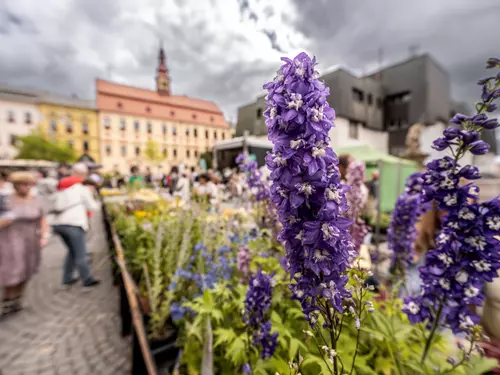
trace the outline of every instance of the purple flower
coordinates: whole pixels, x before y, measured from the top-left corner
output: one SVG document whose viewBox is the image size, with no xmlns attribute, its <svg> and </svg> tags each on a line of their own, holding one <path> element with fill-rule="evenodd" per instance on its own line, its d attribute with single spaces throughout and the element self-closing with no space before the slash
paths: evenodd
<svg viewBox="0 0 500 375">
<path fill-rule="evenodd" d="M 237 262 L 238 270 L 246 277 L 248 276 L 250 269 L 250 265 L 249 248 L 246 246 L 240 246 L 238 251 L 237 258 Z"/>
<path fill-rule="evenodd" d="M 286 268 L 294 282 L 291 286 L 294 297 L 300 301 L 306 317 L 314 327 L 320 307 L 328 303 L 338 311 L 343 311 L 343 299 L 349 296 L 346 286 L 348 269 L 354 253 L 349 233 L 350 220 L 343 217 L 349 211 L 345 194 L 349 187 L 341 184 L 337 156 L 329 146 L 329 131 L 332 127 L 335 113 L 326 100 L 330 90 L 319 79 L 315 67 L 316 61 L 303 52 L 293 59 L 281 58 L 284 62 L 275 79 L 263 86 L 267 91 L 267 109 L 265 113 L 269 139 L 274 143 L 273 151 L 267 155 L 266 161 L 272 175 L 271 198 L 277 208 L 278 217 L 284 227 L 277 238 L 286 244 Z"/>
<path fill-rule="evenodd" d="M 447 212 L 442 221 L 441 230 L 436 239 L 436 246 L 426 254 L 425 263 L 420 269 L 420 275 L 422 288 L 420 296 L 406 298 L 403 309 L 412 323 L 427 321 L 430 326 L 436 324 L 450 328 L 454 333 L 468 332 L 479 322 L 479 318 L 471 312 L 470 305 L 482 305 L 484 300 L 483 287 L 485 282 L 489 282 L 498 275 L 500 267 L 499 239 L 500 231 L 500 201 L 498 197 L 483 203 L 478 203 L 479 188 L 472 183 L 461 184 L 461 177 L 472 181 L 480 178 L 478 168 L 468 165 L 462 166 L 458 163 L 467 151 L 480 156 L 488 151 L 489 147 L 486 142 L 479 140 L 481 131 L 494 125 L 485 113 L 497 96 L 492 88 L 500 84 L 500 77 L 496 76 L 482 81 L 482 100 L 477 105 L 478 113 L 472 116 L 456 115 L 451 122 L 462 127 L 458 136 L 456 129 L 444 131 L 444 138 L 439 138 L 434 144 L 442 147 L 450 138 L 457 139 L 456 146 L 452 152 L 453 158 L 448 156 L 430 162 L 427 166 L 428 171 L 423 174 L 422 200 L 428 202 L 434 201 L 438 208 Z M 491 59 L 488 63 L 489 67 L 500 66 L 499 59 Z M 497 81 L 491 85 L 492 80 Z"/>
<path fill-rule="evenodd" d="M 489 144 L 481 140 L 477 141 L 476 141 L 470 144 L 470 148 L 469 150 L 472 154 L 477 155 L 482 155 L 488 153 L 490 146 L 489 148 Z"/>
<path fill-rule="evenodd" d="M 449 141 L 446 137 L 441 137 L 443 138 L 437 138 L 433 143 L 432 148 L 437 149 L 435 150 L 442 151 L 444 150 L 451 145 Z"/>
<path fill-rule="evenodd" d="M 365 202 L 363 201 L 362 188 L 364 184 L 365 172 L 365 164 L 361 161 L 354 161 L 349 164 L 346 175 L 346 179 L 347 185 L 351 188 L 348 192 L 347 197 L 349 208 L 347 215 L 353 222 L 350 231 L 355 250 L 359 252 L 359 250 L 364 241 L 364 239 L 369 230 L 369 226 L 360 218 Z"/>
<path fill-rule="evenodd" d="M 270 310 L 273 288 L 273 276 L 265 274 L 260 269 L 250 280 L 248 289 L 245 300 L 245 310 L 243 320 L 252 336 L 253 344 L 261 350 L 260 354 L 262 359 L 270 358 L 274 354 L 277 344 L 278 332 L 271 333 L 271 322 L 268 316 L 269 308 Z"/>
<path fill-rule="evenodd" d="M 268 199 L 269 195 L 269 189 L 268 185 L 264 182 L 262 174 L 258 168 L 258 165 L 256 161 L 249 160 L 247 155 L 241 152 L 236 159 L 236 161 L 242 171 L 246 172 L 248 188 L 256 190 L 255 196 L 255 200 L 258 202 L 263 201 Z"/>
</svg>

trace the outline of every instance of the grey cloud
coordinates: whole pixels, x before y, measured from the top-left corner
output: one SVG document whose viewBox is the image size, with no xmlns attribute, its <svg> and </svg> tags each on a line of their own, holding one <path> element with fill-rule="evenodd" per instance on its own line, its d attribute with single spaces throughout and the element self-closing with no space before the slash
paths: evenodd
<svg viewBox="0 0 500 375">
<path fill-rule="evenodd" d="M 281 53 L 284 53 L 284 51 L 282 47 L 279 44 L 277 40 L 277 33 L 273 30 L 264 29 L 262 32 L 268 38 L 271 43 L 272 48 L 277 51 Z"/>
</svg>

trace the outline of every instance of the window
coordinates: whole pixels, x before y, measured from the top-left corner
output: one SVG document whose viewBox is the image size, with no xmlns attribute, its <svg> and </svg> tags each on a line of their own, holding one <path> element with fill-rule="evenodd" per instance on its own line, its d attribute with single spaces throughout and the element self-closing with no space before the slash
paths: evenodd
<svg viewBox="0 0 500 375">
<path fill-rule="evenodd" d="M 135 132 L 139 132 L 140 130 L 140 125 L 139 121 L 136 120 L 134 123 Z"/>
<path fill-rule="evenodd" d="M 173 136 L 176 136 L 177 132 L 176 133 L 176 128 L 174 127 L 173 126 L 172 131 Z"/>
<path fill-rule="evenodd" d="M 82 133 L 84 134 L 88 134 L 88 124 L 85 122 L 83 122 L 82 125 Z"/>
<path fill-rule="evenodd" d="M 377 106 L 380 110 L 382 108 L 383 104 L 382 100 L 381 98 L 377 98 L 376 100 L 377 104 Z"/>
<path fill-rule="evenodd" d="M 106 153 L 108 156 L 111 155 L 111 150 L 112 152 L 111 147 L 111 145 L 107 144 L 106 147 Z"/>
<path fill-rule="evenodd" d="M 198 151 L 196 150 L 195 149 L 194 154 L 195 158 L 198 158 Z"/>
<path fill-rule="evenodd" d="M 174 111 L 170 111 L 170 114 L 172 117 L 175 116 L 175 112 Z"/>
<path fill-rule="evenodd" d="M 123 104 L 120 102 L 118 102 L 117 105 L 118 108 L 121 109 L 123 108 Z"/>
<path fill-rule="evenodd" d="M 149 113 L 151 112 L 151 108 L 149 107 L 150 106 L 146 107 L 146 112 Z"/>
<path fill-rule="evenodd" d="M 140 147 L 136 146 L 135 149 L 135 155 L 138 156 L 140 155 Z"/>
<path fill-rule="evenodd" d="M 15 146 L 17 141 L 17 136 L 13 134 L 11 134 L 10 137 L 10 144 L 13 146 Z"/>
<path fill-rule="evenodd" d="M 83 148 L 84 152 L 88 152 L 89 150 L 89 145 L 88 141 L 84 140 L 86 141 L 83 141 Z"/>
<path fill-rule="evenodd" d="M 105 117 L 104 120 L 104 125 L 107 130 L 109 130 L 111 127 L 111 121 L 109 117 Z"/>
<path fill-rule="evenodd" d="M 214 122 L 214 118 L 212 115 L 210 118 L 211 123 L 212 122 Z"/>
<path fill-rule="evenodd" d="M 218 132 L 214 131 L 214 139 L 217 140 L 217 133 Z"/>
<path fill-rule="evenodd" d="M 73 141 L 71 140 L 69 140 L 68 143 L 69 148 L 73 149 Z"/>
<path fill-rule="evenodd" d="M 14 113 L 13 111 L 8 111 L 7 116 L 7 120 L 9 123 L 13 123 L 15 122 L 15 118 Z"/>
<path fill-rule="evenodd" d="M 162 124 L 162 131 L 165 136 L 167 133 L 167 126 L 166 124 Z"/>
<path fill-rule="evenodd" d="M 406 93 L 401 96 L 401 101 L 404 103 L 406 103 L 410 101 L 411 99 L 411 93 Z"/>
<path fill-rule="evenodd" d="M 358 139 L 358 124 L 353 122 L 350 122 L 349 125 L 349 138 L 352 139 Z"/>
<path fill-rule="evenodd" d="M 262 116 L 262 110 L 263 109 L 259 108 L 257 110 L 257 117 L 259 120 Z"/>
<path fill-rule="evenodd" d="M 358 89 L 354 88 L 352 88 L 352 94 L 353 100 L 357 101 L 358 102 L 363 102 L 364 100 L 364 92 Z"/>
<path fill-rule="evenodd" d="M 125 131 L 126 129 L 126 121 L 125 119 L 121 119 L 120 122 L 120 130 Z"/>
<path fill-rule="evenodd" d="M 71 120 L 67 119 L 69 120 L 66 120 L 66 129 L 67 133 L 72 133 L 73 130 Z"/>
<path fill-rule="evenodd" d="M 186 137 L 189 137 L 189 128 L 186 128 Z"/>
<path fill-rule="evenodd" d="M 206 130 L 205 135 L 206 135 L 206 139 L 209 139 L 209 132 L 210 131 Z"/>
<path fill-rule="evenodd" d="M 175 149 L 173 149 L 173 157 L 176 158 L 177 156 L 177 150 Z"/>
<path fill-rule="evenodd" d="M 26 112 L 25 115 L 25 123 L 27 124 L 31 124 L 32 122 L 32 117 L 30 112 Z"/>
<path fill-rule="evenodd" d="M 189 160 L 190 156 L 190 150 L 186 150 L 186 158 L 188 158 Z"/>
<path fill-rule="evenodd" d="M 194 137 L 197 138 L 198 136 L 198 134 L 197 129 L 194 129 L 193 132 Z"/>
<path fill-rule="evenodd" d="M 147 124 L 147 132 L 151 134 L 152 132 L 152 125 L 149 121 Z"/>
<path fill-rule="evenodd" d="M 192 118 L 195 119 L 197 118 L 197 115 L 196 114 L 192 114 Z"/>
<path fill-rule="evenodd" d="M 126 156 L 127 152 L 127 148 L 126 145 L 122 145 L 121 148 L 121 154 L 122 156 Z"/>
<path fill-rule="evenodd" d="M 373 97 L 371 93 L 370 92 L 367 96 L 367 101 L 369 106 L 370 104 L 370 107 L 373 103 Z"/>
<path fill-rule="evenodd" d="M 223 131 L 222 136 L 222 140 L 225 140 L 225 134 Z"/>
<path fill-rule="evenodd" d="M 167 150 L 165 147 L 162 152 L 164 158 L 168 157 L 167 156 Z"/>
<path fill-rule="evenodd" d="M 57 132 L 57 121 L 55 119 L 51 119 L 50 122 L 50 132 L 53 134 Z"/>
</svg>

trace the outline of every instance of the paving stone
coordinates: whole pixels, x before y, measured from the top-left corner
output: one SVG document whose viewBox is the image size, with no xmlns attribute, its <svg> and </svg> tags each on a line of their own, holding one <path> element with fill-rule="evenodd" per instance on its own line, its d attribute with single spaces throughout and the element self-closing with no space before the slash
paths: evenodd
<svg viewBox="0 0 500 375">
<path fill-rule="evenodd" d="M 39 272 L 28 285 L 24 303 L 26 307 L 23 311 L 0 322 L 0 375 L 91 375 L 110 372 L 114 375 L 130 374 L 129 358 L 130 350 L 129 340 L 121 339 L 118 310 L 118 292 L 112 285 L 104 233 L 100 213 L 92 219 L 91 231 L 88 236 L 88 247 L 93 253 L 93 274 L 102 281 L 101 285 L 85 294 L 79 284 L 66 291 L 62 289 L 60 283 L 62 268 L 66 250 L 58 238 L 52 238 L 48 247 L 43 249 L 42 262 Z M 113 358 L 117 363 L 110 365 L 109 357 Z"/>
</svg>

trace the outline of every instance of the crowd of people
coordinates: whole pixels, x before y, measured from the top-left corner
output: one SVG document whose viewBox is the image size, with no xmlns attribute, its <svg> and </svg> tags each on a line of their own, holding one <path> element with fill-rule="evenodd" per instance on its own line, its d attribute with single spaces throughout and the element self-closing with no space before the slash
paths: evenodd
<svg viewBox="0 0 500 375">
<path fill-rule="evenodd" d="M 0 314 L 2 318 L 22 310 L 22 298 L 27 284 L 39 268 L 43 250 L 52 235 L 60 237 L 68 250 L 64 263 L 61 284 L 67 288 L 80 281 L 85 290 L 99 285 L 100 281 L 92 276 L 89 253 L 87 248 L 86 237 L 90 225 L 89 219 L 99 206 L 95 196 L 97 183 L 92 179 L 86 164 L 78 163 L 70 167 L 63 165 L 56 171 L 16 171 L 9 173 L 0 170 L 0 288 L 4 288 Z M 74 270 L 78 271 L 78 278 L 74 277 Z"/>
</svg>

